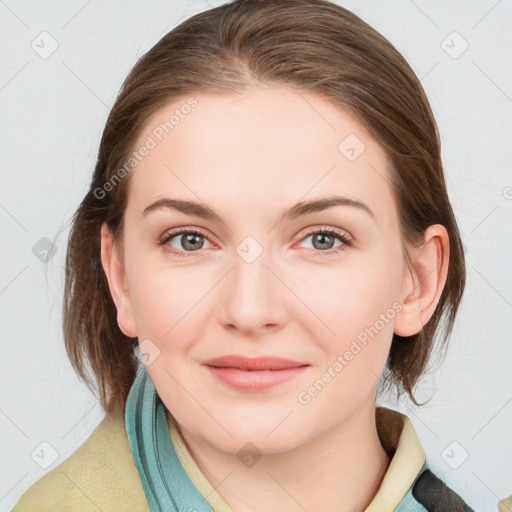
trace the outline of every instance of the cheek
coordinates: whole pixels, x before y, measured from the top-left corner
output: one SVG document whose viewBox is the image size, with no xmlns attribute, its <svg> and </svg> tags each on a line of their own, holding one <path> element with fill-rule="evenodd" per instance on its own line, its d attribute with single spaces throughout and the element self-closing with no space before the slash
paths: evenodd
<svg viewBox="0 0 512 512">
<path fill-rule="evenodd" d="M 329 329 L 311 325 L 310 334 L 311 339 L 316 341 L 322 355 L 319 364 L 317 378 L 325 382 L 329 382 L 326 393 L 321 393 L 322 397 L 317 403 L 319 408 L 332 406 L 333 401 L 345 404 L 345 408 L 356 407 L 360 401 L 374 393 L 388 357 L 393 335 L 394 319 L 397 311 L 392 307 L 393 302 L 389 298 L 389 292 L 385 290 L 376 293 L 374 280 L 365 278 L 360 280 L 346 280 L 347 287 L 342 291 L 333 294 L 328 298 L 319 296 L 320 316 Z M 316 385 L 312 380 L 311 385 Z"/>
<path fill-rule="evenodd" d="M 155 269 L 141 261 L 133 275 L 134 286 L 131 294 L 137 323 L 139 328 L 139 332 L 161 344 L 163 350 L 170 340 L 173 339 L 173 346 L 180 341 L 192 336 L 197 324 L 191 320 L 200 314 L 200 310 L 208 304 L 208 292 L 212 290 L 214 283 L 211 276 L 205 275 L 196 269 L 188 268 L 159 268 Z"/>
<path fill-rule="evenodd" d="M 328 334 L 341 339 L 356 335 L 363 328 L 373 324 L 384 313 L 390 308 L 399 296 L 401 284 L 398 266 L 387 265 L 381 261 L 369 261 L 369 257 L 354 264 L 323 269 L 311 273 L 296 282 L 297 287 L 294 291 L 306 308 L 312 312 L 314 319 L 320 321 L 324 326 L 322 335 Z"/>
<path fill-rule="evenodd" d="M 384 367 L 388 356 L 393 334 L 397 303 L 400 289 L 400 268 L 389 260 L 375 256 L 362 259 L 354 264 L 322 271 L 304 278 L 298 285 L 300 289 L 297 294 L 315 315 L 307 314 L 313 319 L 306 324 L 311 340 L 315 340 L 323 355 L 319 369 L 320 374 L 327 371 L 336 376 L 333 380 L 332 393 L 346 398 L 372 392 Z"/>
</svg>

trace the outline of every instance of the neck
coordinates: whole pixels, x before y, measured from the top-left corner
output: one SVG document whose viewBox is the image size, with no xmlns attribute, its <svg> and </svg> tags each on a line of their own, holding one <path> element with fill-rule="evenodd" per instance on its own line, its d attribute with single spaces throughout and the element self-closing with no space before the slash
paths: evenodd
<svg viewBox="0 0 512 512">
<path fill-rule="evenodd" d="M 378 490 L 390 463 L 390 458 L 380 443 L 375 423 L 375 405 L 373 401 L 340 425 L 289 451 L 276 454 L 265 454 L 253 467 L 245 467 L 238 459 L 236 455 L 222 451 L 180 427 L 181 435 L 191 455 L 200 469 L 211 484 L 235 512 L 253 512 L 263 510 L 279 510 L 283 512 L 296 512 L 306 510 L 321 510 L 325 512 L 363 512 L 370 503 Z"/>
</svg>

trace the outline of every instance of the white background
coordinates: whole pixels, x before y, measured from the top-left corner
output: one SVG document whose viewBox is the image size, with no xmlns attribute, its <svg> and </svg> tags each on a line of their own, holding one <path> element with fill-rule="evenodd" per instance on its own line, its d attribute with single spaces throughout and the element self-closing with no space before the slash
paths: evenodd
<svg viewBox="0 0 512 512">
<path fill-rule="evenodd" d="M 95 398 L 76 377 L 65 354 L 61 326 L 63 267 L 70 218 L 89 187 L 103 125 L 124 78 L 138 58 L 181 21 L 191 15 L 222 3 L 214 0 L 88 1 L 84 0 L 36 2 L 8 0 L 0 3 L 0 145 L 0 226 L 1 230 L 0 297 L 2 340 L 0 418 L 0 510 L 8 511 L 31 484 L 70 455 L 88 436 L 104 415 Z M 467 251 L 468 285 L 444 364 L 421 382 L 417 397 L 432 400 L 420 410 L 403 398 L 398 404 L 391 398 L 381 400 L 410 416 L 433 471 L 478 511 L 497 512 L 497 501 L 512 494 L 512 273 L 509 266 L 512 249 L 512 4 L 511 0 L 450 1 L 405 0 L 339 1 L 387 37 L 403 54 L 422 81 L 438 123 L 449 192 Z M 44 59 L 30 47 L 44 30 L 59 44 L 56 52 Z M 30 456 L 45 441 L 58 453 L 58 458 L 44 470 Z M 35 256 L 32 249 L 46 236 L 58 250 L 46 265 Z M 453 467 L 467 451 L 468 457 L 457 469 Z"/>
</svg>

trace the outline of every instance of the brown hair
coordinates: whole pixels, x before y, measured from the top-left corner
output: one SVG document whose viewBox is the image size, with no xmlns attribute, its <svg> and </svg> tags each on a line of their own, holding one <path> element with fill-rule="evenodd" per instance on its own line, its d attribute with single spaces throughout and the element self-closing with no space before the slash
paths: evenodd
<svg viewBox="0 0 512 512">
<path fill-rule="evenodd" d="M 442 340 L 444 346 L 451 332 L 465 286 L 465 265 L 461 239 L 446 190 L 440 153 L 440 142 L 436 124 L 423 88 L 409 65 L 391 43 L 351 12 L 326 0 L 237 0 L 188 18 L 166 35 L 136 63 L 123 84 L 104 129 L 90 189 L 74 215 L 67 248 L 63 317 L 65 345 L 72 365 L 92 391 L 97 386 L 100 402 L 108 415 L 123 414 L 127 395 L 135 376 L 137 339 L 124 336 L 117 323 L 116 310 L 101 263 L 100 228 L 106 221 L 117 249 L 122 249 L 124 215 L 129 190 L 130 174 L 120 180 L 119 170 L 127 160 L 140 133 L 151 115 L 171 101 L 184 96 L 202 92 L 234 93 L 251 84 L 280 84 L 317 94 L 353 113 L 386 152 L 392 166 L 391 183 L 397 203 L 403 240 L 419 244 L 426 227 L 439 223 L 447 229 L 450 241 L 450 259 L 447 280 L 434 314 L 419 333 L 410 337 L 394 336 L 384 375 L 386 384 L 395 384 L 399 395 L 405 390 L 418 406 L 411 390 L 425 371 L 437 332 L 444 326 Z"/>
</svg>

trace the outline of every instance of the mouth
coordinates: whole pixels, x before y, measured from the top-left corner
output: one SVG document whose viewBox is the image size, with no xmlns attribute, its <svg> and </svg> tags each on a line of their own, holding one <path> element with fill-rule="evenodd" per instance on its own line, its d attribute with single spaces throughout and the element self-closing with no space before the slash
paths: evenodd
<svg viewBox="0 0 512 512">
<path fill-rule="evenodd" d="M 309 366 L 309 363 L 295 361 L 287 359 L 275 357 L 264 357 L 248 358 L 244 356 L 236 355 L 229 355 L 216 358 L 207 361 L 203 363 L 207 366 L 218 368 L 233 368 L 248 371 L 260 371 L 269 370 L 274 371 L 305 366 Z"/>
<path fill-rule="evenodd" d="M 248 358 L 243 356 L 233 355 L 212 359 L 203 363 L 203 364 L 216 379 L 229 387 L 244 391 L 261 391 L 289 381 L 293 379 L 303 372 L 311 364 L 282 358 L 270 357 Z"/>
</svg>

